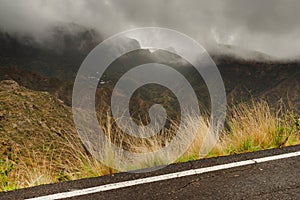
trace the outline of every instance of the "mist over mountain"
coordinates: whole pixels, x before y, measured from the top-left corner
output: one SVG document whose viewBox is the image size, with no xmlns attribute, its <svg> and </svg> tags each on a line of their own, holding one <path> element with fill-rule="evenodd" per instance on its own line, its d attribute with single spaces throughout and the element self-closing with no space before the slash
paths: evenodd
<svg viewBox="0 0 300 200">
<path fill-rule="evenodd" d="M 299 1 L 292 0 L 288 3 L 278 0 L 271 1 L 265 0 L 254 0 L 250 3 L 246 0 L 209 1 L 193 0 L 186 2 L 179 0 L 156 0 L 152 1 L 138 0 L 86 1 L 80 0 L 72 2 L 68 1 L 42 1 L 38 0 L 18 1 L 1 0 L 0 5 L 0 61 L 1 79 L 12 79 L 22 85 L 35 90 L 47 90 L 70 105 L 73 82 L 80 65 L 89 52 L 102 41 L 114 34 L 133 28 L 155 26 L 173 29 L 181 32 L 191 37 L 204 46 L 217 65 L 224 80 L 229 102 L 233 103 L 247 100 L 251 97 L 261 97 L 268 98 L 274 103 L 282 98 L 293 103 L 297 108 L 299 100 L 299 93 L 292 89 L 299 86 L 299 70 L 300 46 Z M 121 75 L 133 67 L 146 62 L 154 62 L 163 63 L 182 71 L 194 84 L 197 92 L 206 96 L 205 85 L 200 78 L 194 75 L 192 66 L 186 61 L 178 56 L 165 51 L 157 50 L 140 50 L 127 55 L 123 55 L 110 66 L 110 74 L 103 78 L 104 84 L 99 84 L 99 91 L 104 91 L 105 96 L 112 91 L 114 84 Z M 139 92 L 137 100 L 146 107 L 152 104 L 143 90 Z M 131 40 L 130 45 L 139 46 L 139 41 Z M 201 98 L 204 104 L 209 104 L 209 98 Z M 167 92 L 159 100 L 166 98 L 171 93 Z"/>
<path fill-rule="evenodd" d="M 65 24 L 65 26 L 56 26 L 49 30 L 51 36 L 42 41 L 39 41 L 29 35 L 13 34 L 6 32 L 0 32 L 0 54 L 1 56 L 0 65 L 5 66 L 16 65 L 26 69 L 35 71 L 43 75 L 48 76 L 65 79 L 73 79 L 81 63 L 87 54 L 101 41 L 101 37 L 97 31 L 74 24 Z"/>
<path fill-rule="evenodd" d="M 34 90 L 48 91 L 64 101 L 67 105 L 71 105 L 71 99 L 73 83 L 77 72 L 82 62 L 89 52 L 102 41 L 101 35 L 98 31 L 75 24 L 67 24 L 64 26 L 56 26 L 51 29 L 51 37 L 41 43 L 32 37 L 18 34 L 12 34 L 5 32 L 0 32 L 0 80 L 11 79 L 16 81 L 21 85 Z M 229 103 L 236 103 L 249 100 L 253 97 L 261 97 L 269 99 L 274 104 L 283 98 L 285 102 L 289 102 L 299 109 L 300 96 L 298 90 L 294 88 L 300 87 L 299 62 L 295 60 L 282 60 L 260 52 L 248 50 L 240 47 L 225 45 L 218 45 L 219 48 L 209 53 L 217 65 L 224 80 Z M 209 106 L 209 97 L 206 86 L 201 77 L 197 76 L 191 65 L 185 60 L 179 56 L 163 50 L 152 50 L 142 49 L 124 55 L 113 62 L 102 79 L 106 83 L 99 86 L 99 96 L 104 95 L 109 96 L 113 89 L 114 85 L 122 75 L 132 68 L 141 64 L 155 62 L 165 64 L 173 67 L 183 73 L 194 86 L 197 93 L 203 104 Z M 136 101 L 141 103 L 142 107 L 147 108 L 153 104 L 149 94 L 149 88 L 144 88 L 137 94 Z M 161 103 L 163 98 L 168 99 L 173 95 L 167 91 L 161 96 L 157 96 L 158 102 L 155 103 Z M 139 42 L 133 39 L 130 43 L 138 47 Z M 106 99 L 104 103 L 109 104 L 110 99 Z M 175 101 L 175 97 L 171 99 Z"/>
</svg>

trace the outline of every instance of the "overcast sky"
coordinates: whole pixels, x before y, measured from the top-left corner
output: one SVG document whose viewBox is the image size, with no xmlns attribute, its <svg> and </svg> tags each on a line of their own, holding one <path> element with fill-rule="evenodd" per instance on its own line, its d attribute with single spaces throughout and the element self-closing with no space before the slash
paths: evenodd
<svg viewBox="0 0 300 200">
<path fill-rule="evenodd" d="M 97 29 L 105 38 L 121 31 L 127 30 L 131 28 L 149 26 L 156 26 L 174 29 L 184 33 L 192 37 L 201 43 L 205 48 L 210 48 L 219 43 L 239 46 L 248 49 L 260 51 L 278 57 L 291 57 L 300 56 L 300 0 L 294 0 L 187 0 L 0 0 L 0 27 L 9 32 L 19 32 L 33 34 L 38 37 L 42 37 L 50 26 L 67 22 L 73 22 Z"/>
</svg>

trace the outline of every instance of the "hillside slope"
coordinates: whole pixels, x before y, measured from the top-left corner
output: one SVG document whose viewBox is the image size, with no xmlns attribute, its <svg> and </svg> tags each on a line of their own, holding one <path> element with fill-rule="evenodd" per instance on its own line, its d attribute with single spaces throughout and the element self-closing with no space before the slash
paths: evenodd
<svg viewBox="0 0 300 200">
<path fill-rule="evenodd" d="M 33 91 L 20 86 L 15 81 L 9 80 L 0 81 L 0 190 L 9 190 L 9 189 L 32 186 L 39 184 L 54 182 L 65 180 L 73 179 L 78 176 L 83 177 L 88 176 L 99 175 L 105 167 L 99 168 L 98 172 L 86 170 L 87 174 L 77 174 L 81 169 L 85 167 L 89 161 L 89 156 L 81 144 L 75 129 L 72 118 L 71 108 L 66 106 L 61 102 L 47 92 L 43 92 Z"/>
</svg>

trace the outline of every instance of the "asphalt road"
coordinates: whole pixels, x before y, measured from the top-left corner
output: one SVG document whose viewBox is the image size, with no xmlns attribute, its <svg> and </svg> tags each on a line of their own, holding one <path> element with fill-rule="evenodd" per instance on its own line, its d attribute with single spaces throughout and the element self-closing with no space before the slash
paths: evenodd
<svg viewBox="0 0 300 200">
<path fill-rule="evenodd" d="M 160 170 L 154 172 L 137 174 L 133 173 L 122 173 L 95 178 L 67 182 L 40 186 L 8 192 L 0 193 L 0 199 L 25 199 L 37 197 L 42 197 L 48 199 L 62 197 L 66 194 L 73 196 L 67 199 L 300 199 L 300 145 L 296 146 L 230 156 L 207 159 L 203 159 L 198 161 L 170 165 Z M 170 174 L 175 174 L 182 177 L 176 178 L 170 178 Z M 93 187 L 101 188 L 106 191 L 97 192 Z M 58 193 L 61 193 L 57 196 L 44 196 Z M 164 177 L 169 177 L 164 180 L 160 180 L 152 181 L 155 179 L 164 179 Z M 187 173 L 192 171 L 200 173 L 192 174 Z M 282 155 L 287 155 L 288 158 L 282 158 Z M 133 186 L 125 185 L 134 182 Z M 148 183 L 143 183 L 144 180 L 150 182 Z M 85 194 L 85 192 L 90 192 L 90 194 Z"/>
</svg>

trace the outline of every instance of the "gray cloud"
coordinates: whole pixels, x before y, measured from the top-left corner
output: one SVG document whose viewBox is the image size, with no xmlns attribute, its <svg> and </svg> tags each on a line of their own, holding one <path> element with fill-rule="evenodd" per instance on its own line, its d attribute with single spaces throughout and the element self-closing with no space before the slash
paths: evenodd
<svg viewBox="0 0 300 200">
<path fill-rule="evenodd" d="M 32 34 L 40 38 L 47 34 L 47 31 L 52 25 L 72 22 L 97 29 L 104 37 L 108 37 L 114 34 L 131 28 L 147 26 L 159 26 L 174 29 L 182 32 L 194 38 L 202 44 L 208 49 L 212 49 L 219 43 L 239 46 L 243 48 L 260 51 L 279 57 L 291 57 L 300 56 L 300 11 L 300 1 L 296 0 L 209 0 L 191 0 L 187 1 L 181 0 L 63 0 L 0 0 L 0 27 L 10 32 L 20 32 Z"/>
</svg>

